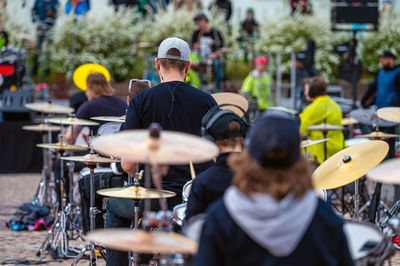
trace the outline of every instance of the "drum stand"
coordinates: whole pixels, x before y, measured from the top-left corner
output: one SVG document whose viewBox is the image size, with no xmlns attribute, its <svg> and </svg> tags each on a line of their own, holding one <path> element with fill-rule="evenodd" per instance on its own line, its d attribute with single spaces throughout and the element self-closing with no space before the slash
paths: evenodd
<svg viewBox="0 0 400 266">
<path fill-rule="evenodd" d="M 95 207 L 95 199 L 94 174 L 94 170 L 97 164 L 95 163 L 88 163 L 88 167 L 90 170 L 90 207 L 89 211 L 90 225 L 90 231 L 95 230 L 95 216 L 101 212 Z M 97 265 L 97 260 L 96 247 L 101 255 L 105 261 L 106 260 L 106 256 L 104 252 L 104 248 L 89 241 L 86 245 L 75 258 L 72 264 L 73 266 L 78 265 L 79 260 L 80 261 L 87 251 L 89 251 L 89 265 L 94 266 L 92 265 Z M 90 151 L 93 153 L 93 150 Z"/>
</svg>

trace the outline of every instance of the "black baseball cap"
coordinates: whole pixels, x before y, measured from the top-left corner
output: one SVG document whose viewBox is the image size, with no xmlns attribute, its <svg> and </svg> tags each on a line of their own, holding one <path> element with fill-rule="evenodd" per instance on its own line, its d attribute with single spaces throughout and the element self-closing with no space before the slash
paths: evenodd
<svg viewBox="0 0 400 266">
<path fill-rule="evenodd" d="M 250 129 L 246 143 L 249 155 L 263 167 L 268 168 L 288 168 L 297 162 L 300 158 L 300 136 L 298 123 L 293 115 L 279 110 L 266 110 L 261 117 L 256 120 L 252 128 Z"/>
<path fill-rule="evenodd" d="M 208 17 L 203 13 L 201 12 L 197 14 L 196 15 L 194 18 L 195 23 L 196 22 L 200 20 L 205 19 L 207 21 L 208 21 Z"/>
<path fill-rule="evenodd" d="M 211 136 L 216 140 L 228 139 L 230 138 L 241 137 L 245 137 L 246 132 L 246 128 L 244 127 L 243 126 L 243 122 L 240 117 L 233 112 L 227 110 L 223 110 L 224 114 L 215 121 L 215 122 L 208 131 Z M 229 132 L 229 125 L 231 121 L 238 121 L 241 126 L 241 130 L 238 132 Z"/>
<path fill-rule="evenodd" d="M 386 50 L 382 53 L 381 57 L 390 58 L 396 59 L 396 55 L 391 51 L 390 50 Z"/>
</svg>

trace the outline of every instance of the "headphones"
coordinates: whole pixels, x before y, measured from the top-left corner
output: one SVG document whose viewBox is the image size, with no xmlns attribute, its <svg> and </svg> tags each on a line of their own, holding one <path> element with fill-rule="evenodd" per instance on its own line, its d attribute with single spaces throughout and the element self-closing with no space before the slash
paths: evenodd
<svg viewBox="0 0 400 266">
<path fill-rule="evenodd" d="M 240 109 L 245 115 L 246 119 L 248 119 L 247 113 L 239 106 L 232 104 L 223 104 L 221 105 L 216 105 L 214 106 L 203 116 L 201 124 L 201 134 L 204 138 L 214 142 L 216 141 L 209 131 L 214 125 L 218 119 L 226 115 L 229 115 L 234 116 L 238 119 L 231 119 L 238 121 L 240 124 L 240 132 L 243 137 L 245 137 L 247 129 L 249 128 L 249 124 L 232 111 L 228 110 L 224 110 L 220 109 L 220 107 L 227 106 L 233 106 Z"/>
</svg>

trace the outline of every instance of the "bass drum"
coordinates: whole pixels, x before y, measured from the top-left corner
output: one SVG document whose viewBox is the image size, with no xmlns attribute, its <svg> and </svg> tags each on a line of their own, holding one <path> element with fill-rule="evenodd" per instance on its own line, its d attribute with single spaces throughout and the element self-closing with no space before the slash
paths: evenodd
<svg viewBox="0 0 400 266">
<path fill-rule="evenodd" d="M 362 222 L 358 222 L 347 220 L 344 225 L 344 230 L 351 255 L 356 266 L 360 266 L 379 265 L 383 265 L 383 262 L 391 256 L 394 255 L 394 248 L 390 238 L 386 238 L 382 235 L 377 227 L 373 224 Z"/>
</svg>

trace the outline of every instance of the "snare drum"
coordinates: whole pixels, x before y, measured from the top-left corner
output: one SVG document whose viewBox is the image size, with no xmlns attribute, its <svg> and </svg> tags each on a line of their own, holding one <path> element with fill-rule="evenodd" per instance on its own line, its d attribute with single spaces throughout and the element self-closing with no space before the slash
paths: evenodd
<svg viewBox="0 0 400 266">
<path fill-rule="evenodd" d="M 182 226 L 184 218 L 185 218 L 185 214 L 187 206 L 187 203 L 181 203 L 183 204 L 176 205 L 173 210 L 173 221 L 180 226 Z"/>
<path fill-rule="evenodd" d="M 317 196 L 318 197 L 323 200 L 326 201 L 327 201 L 327 191 L 324 189 L 316 189 L 314 190 Z"/>
<path fill-rule="evenodd" d="M 370 265 L 382 265 L 384 260 L 391 256 L 393 246 L 390 239 L 385 239 L 377 227 L 373 224 L 362 222 L 358 222 L 347 220 L 344 225 L 344 230 L 347 240 L 350 252 L 354 262 L 355 262 L 355 265 L 363 266 Z"/>
<path fill-rule="evenodd" d="M 182 196 L 184 202 L 187 202 L 188 200 L 191 189 L 192 184 L 193 180 L 188 181 L 183 187 Z"/>
</svg>

